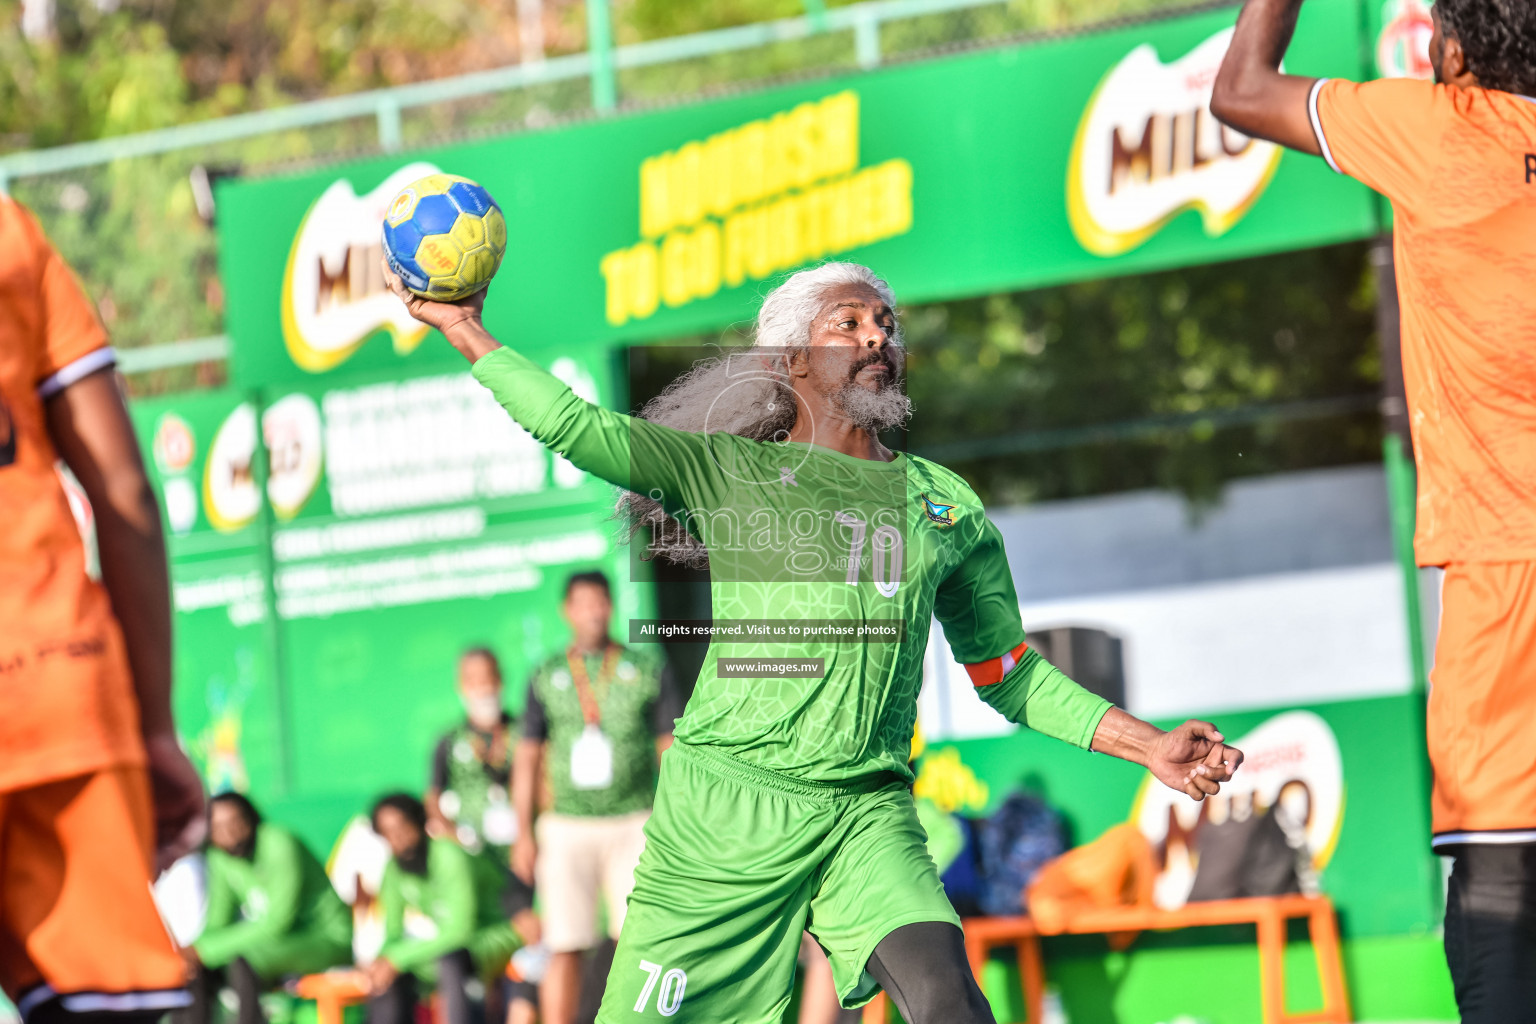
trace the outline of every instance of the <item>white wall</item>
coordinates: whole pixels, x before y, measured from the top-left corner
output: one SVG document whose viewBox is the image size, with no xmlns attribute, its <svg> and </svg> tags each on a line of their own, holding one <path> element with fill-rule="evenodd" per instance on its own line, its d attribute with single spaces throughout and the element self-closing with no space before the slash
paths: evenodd
<svg viewBox="0 0 1536 1024">
<path fill-rule="evenodd" d="M 1391 553 L 1380 469 L 1368 467 L 1279 476 L 1233 484 L 1222 506 L 1201 519 L 1191 518 L 1174 495 L 1143 493 L 1009 510 L 995 514 L 1009 547 L 1026 630 L 1071 625 L 1104 629 L 1122 640 L 1128 710 L 1142 717 L 1173 717 L 1403 693 L 1411 684 L 1402 580 Z M 925 734 L 933 739 L 1002 734 L 1014 728 L 978 699 L 936 627 L 919 709 Z"/>
</svg>

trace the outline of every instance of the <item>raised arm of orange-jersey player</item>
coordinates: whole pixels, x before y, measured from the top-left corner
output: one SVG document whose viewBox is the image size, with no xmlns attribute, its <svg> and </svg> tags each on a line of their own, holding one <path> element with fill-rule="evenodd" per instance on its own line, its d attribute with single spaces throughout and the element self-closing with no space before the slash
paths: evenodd
<svg viewBox="0 0 1536 1024">
<path fill-rule="evenodd" d="M 1210 108 L 1215 117 L 1234 130 L 1313 155 L 1322 155 L 1308 109 L 1315 78 L 1284 74 L 1278 69 L 1294 33 L 1301 0 L 1247 0 L 1239 14 L 1236 30 L 1215 82 Z"/>
<path fill-rule="evenodd" d="M 157 822 L 157 848 L 162 867 L 199 843 L 203 804 L 202 781 L 179 747 L 172 714 L 171 617 L 167 559 L 159 512 L 115 373 L 109 366 L 88 375 L 45 400 L 48 429 L 56 449 L 85 490 L 94 513 L 103 582 L 123 633 L 148 756 Z"/>
</svg>

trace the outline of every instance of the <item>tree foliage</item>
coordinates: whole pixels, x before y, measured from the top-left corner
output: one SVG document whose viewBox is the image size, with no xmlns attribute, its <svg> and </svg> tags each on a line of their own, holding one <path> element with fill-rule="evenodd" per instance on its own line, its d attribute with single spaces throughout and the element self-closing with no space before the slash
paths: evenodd
<svg viewBox="0 0 1536 1024">
<path fill-rule="evenodd" d="M 1381 376 L 1374 321 L 1376 291 L 1363 243 L 1321 249 L 914 308 L 904 321 L 910 352 L 909 392 L 916 408 L 909 441 L 915 451 L 983 438 L 1021 438 L 1036 444 L 1020 454 L 991 454 L 955 463 L 989 500 L 1004 502 L 1077 496 L 1140 487 L 1173 488 L 1199 502 L 1214 499 L 1226 478 L 1370 460 L 1379 455 L 1379 417 L 1369 406 Z M 1258 417 L 1253 424 L 1219 429 L 1221 415 L 1318 398 L 1362 398 L 1355 413 L 1315 418 Z M 1068 444 L 1083 428 L 1104 426 L 1103 440 Z M 1132 432 L 1134 427 L 1175 418 L 1192 421 L 1175 428 Z"/>
</svg>

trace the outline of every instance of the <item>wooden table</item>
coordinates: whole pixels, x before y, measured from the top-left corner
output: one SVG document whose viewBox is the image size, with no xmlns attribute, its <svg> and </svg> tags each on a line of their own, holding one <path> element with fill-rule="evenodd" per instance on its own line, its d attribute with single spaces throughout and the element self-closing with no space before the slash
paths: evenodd
<svg viewBox="0 0 1536 1024">
<path fill-rule="evenodd" d="M 1334 906 L 1326 896 L 1284 896 L 1197 902 L 1170 911 L 1151 907 L 1128 907 L 1080 912 L 1059 934 L 1092 934 L 1176 929 L 1235 924 L 1256 924 L 1263 1024 L 1349 1024 L 1351 1018 L 1347 988 L 1343 973 Z M 1041 933 L 1029 917 L 971 917 L 963 922 L 968 960 L 979 984 L 988 955 L 996 948 L 1010 946 L 1016 950 L 1029 1024 L 1040 1024 L 1046 975 L 1039 942 Z M 1291 1013 L 1285 1007 L 1284 960 L 1287 920 L 1307 919 L 1324 1003 L 1319 1010 Z M 864 1024 L 885 1024 L 887 999 L 882 992 L 865 1008 Z"/>
</svg>

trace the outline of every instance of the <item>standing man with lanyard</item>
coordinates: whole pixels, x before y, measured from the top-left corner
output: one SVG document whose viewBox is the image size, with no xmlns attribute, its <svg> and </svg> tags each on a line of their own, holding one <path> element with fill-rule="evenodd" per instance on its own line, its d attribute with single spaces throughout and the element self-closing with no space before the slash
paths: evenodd
<svg viewBox="0 0 1536 1024">
<path fill-rule="evenodd" d="M 600 571 L 572 575 L 566 586 L 562 611 L 572 631 L 571 646 L 540 664 L 530 679 L 513 774 L 514 801 L 519 827 L 513 854 L 514 869 L 526 882 L 535 879 L 542 904 L 543 934 L 553 956 L 539 993 L 544 1024 L 570 1024 L 575 1019 L 581 984 L 581 952 L 596 945 L 598 894 L 605 898 L 608 933 L 617 938 L 644 841 L 642 830 L 652 806 L 659 754 L 671 744 L 673 724 L 683 706 L 669 670 L 656 657 L 624 647 L 610 637 L 612 606 L 609 582 Z M 534 826 L 535 797 L 546 762 L 554 806 Z"/>
</svg>

